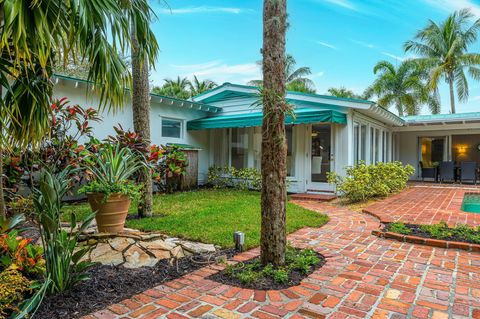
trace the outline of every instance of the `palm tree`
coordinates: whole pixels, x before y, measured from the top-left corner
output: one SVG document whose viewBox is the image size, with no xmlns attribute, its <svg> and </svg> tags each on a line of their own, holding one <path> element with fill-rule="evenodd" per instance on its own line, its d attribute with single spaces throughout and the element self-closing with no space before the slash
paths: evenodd
<svg viewBox="0 0 480 319">
<path fill-rule="evenodd" d="M 207 80 L 199 81 L 196 75 L 194 75 L 193 82 L 190 82 L 189 84 L 191 97 L 201 94 L 218 86 L 215 82 L 212 81 L 207 79 Z"/>
<path fill-rule="evenodd" d="M 378 98 L 377 103 L 381 106 L 387 108 L 395 106 L 399 115 L 402 116 L 405 114 L 411 115 L 418 114 L 422 105 L 427 104 L 434 115 L 440 112 L 440 105 L 437 91 L 431 92 L 425 82 L 426 73 L 418 64 L 412 61 L 404 61 L 397 68 L 389 62 L 385 61 L 380 61 L 375 66 L 373 70 L 374 74 L 379 75 L 374 82 L 365 92 L 365 98 L 370 98 L 375 94 Z"/>
<path fill-rule="evenodd" d="M 336 88 L 332 87 L 327 90 L 328 94 L 336 97 L 345 98 L 360 99 L 363 97 L 356 94 L 351 90 L 347 89 L 348 88 L 341 86 L 343 87 Z"/>
<path fill-rule="evenodd" d="M 454 85 L 456 86 L 457 96 L 460 101 L 464 101 L 468 100 L 469 92 L 468 82 L 465 72 L 466 69 L 469 75 L 476 80 L 480 80 L 480 54 L 476 53 L 468 53 L 469 46 L 476 42 L 480 25 L 480 18 L 471 23 L 471 19 L 475 16 L 467 9 L 454 12 L 446 20 L 439 24 L 430 20 L 426 27 L 418 32 L 415 37 L 415 41 L 407 41 L 404 45 L 405 52 L 413 52 L 422 56 L 416 60 L 429 68 L 429 87 L 433 90 L 437 89 L 440 79 L 444 79 L 449 84 L 451 112 L 456 113 Z"/>
<path fill-rule="evenodd" d="M 189 89 L 190 85 L 190 81 L 186 78 L 181 78 L 179 75 L 176 80 L 168 79 L 164 79 L 165 83 L 160 87 L 154 87 L 152 90 L 153 93 L 166 96 L 182 99 L 188 99 L 191 95 Z"/>
<path fill-rule="evenodd" d="M 286 0 L 264 0 L 263 17 L 263 63 L 262 67 L 264 83 L 261 89 L 263 109 L 262 134 L 262 157 L 261 161 L 262 171 L 261 212 L 261 260 L 263 265 L 271 264 L 275 266 L 279 266 L 285 264 L 286 240 L 286 202 L 287 198 L 286 185 L 286 161 L 287 149 L 285 133 L 285 115 L 289 110 L 289 106 L 285 100 L 286 67 L 285 50 L 285 37 L 287 25 Z"/>
<path fill-rule="evenodd" d="M 308 93 L 315 93 L 314 84 L 312 80 L 306 77 L 311 74 L 311 69 L 308 67 L 302 67 L 295 69 L 296 65 L 296 61 L 292 55 L 286 53 L 284 64 L 285 72 L 285 76 L 286 86 L 287 90 Z M 253 80 L 248 82 L 249 86 L 250 85 L 261 87 L 263 84 L 263 80 Z M 262 65 L 262 61 L 259 61 L 258 64 Z"/>
<path fill-rule="evenodd" d="M 155 36 L 150 28 L 150 23 L 155 15 L 148 9 L 148 5 L 146 1 L 128 1 L 124 3 L 124 10 L 131 22 L 131 50 L 132 72 L 133 81 L 132 86 L 132 108 L 134 129 L 142 138 L 145 147 L 148 147 L 150 143 L 150 106 L 149 83 L 149 64 L 147 59 L 142 58 L 142 54 L 146 54 L 138 42 L 139 33 L 146 34 L 151 41 L 156 41 Z M 143 184 L 141 201 L 138 205 L 137 211 L 139 217 L 149 217 L 153 215 L 153 195 L 152 174 L 149 169 L 145 168 L 139 172 L 139 182 Z M 142 10 L 138 10 L 134 5 L 147 5 Z"/>
<path fill-rule="evenodd" d="M 47 1 L 28 1 L 0 0 L 0 24 L 2 28 L 0 39 L 0 81 L 6 92 L 1 101 L 0 124 L 3 133 L 0 142 L 0 157 L 9 144 L 36 145 L 41 139 L 49 126 L 48 117 L 53 89 L 52 68 L 58 60 L 68 61 L 71 56 L 77 54 L 90 62 L 87 79 L 93 83 L 93 87 L 100 93 L 100 108 L 117 108 L 123 105 L 127 92 L 125 88 L 131 86 L 131 75 L 122 57 L 130 45 L 130 21 L 117 0 L 93 1 L 55 0 Z M 157 43 L 144 34 L 139 33 L 137 39 L 142 52 L 141 58 L 153 63 L 158 50 Z M 133 0 L 135 10 L 148 10 L 138 15 L 140 19 L 147 19 L 150 9 L 147 0 Z M 0 200 L 0 209 L 3 213 L 3 196 Z M 145 25 L 144 20 L 136 22 Z M 8 75 L 11 82 L 6 81 Z M 2 184 L 0 175 L 0 189 Z"/>
</svg>

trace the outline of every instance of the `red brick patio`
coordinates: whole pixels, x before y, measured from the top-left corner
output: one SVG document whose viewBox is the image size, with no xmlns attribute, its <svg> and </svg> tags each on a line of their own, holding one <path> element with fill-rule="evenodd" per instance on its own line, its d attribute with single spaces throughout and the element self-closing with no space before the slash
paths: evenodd
<svg viewBox="0 0 480 319">
<path fill-rule="evenodd" d="M 237 288 L 211 281 L 205 278 L 219 270 L 218 266 L 206 267 L 180 278 L 153 288 L 122 302 L 84 318 L 92 319 L 169 318 L 340 318 L 436 318 L 480 318 L 480 254 L 450 249 L 444 249 L 398 242 L 371 236 L 371 231 L 379 227 L 378 218 L 317 202 L 296 202 L 307 208 L 328 214 L 332 220 L 321 228 L 305 228 L 290 235 L 289 240 L 297 247 L 312 247 L 327 258 L 326 265 L 312 274 L 298 286 L 279 291 L 263 291 Z M 237 256 L 238 260 L 248 259 L 258 254 L 258 250 L 253 250 Z"/>
<path fill-rule="evenodd" d="M 480 192 L 479 188 L 466 186 L 460 187 L 453 185 L 450 186 L 446 185 L 415 185 L 403 192 L 376 203 L 366 208 L 365 212 L 375 215 L 383 222 L 389 222 L 400 221 L 408 223 L 421 224 L 430 224 L 444 221 L 453 226 L 457 224 L 467 224 L 472 226 L 476 226 L 480 225 L 480 214 L 468 213 L 461 211 L 461 206 L 463 199 L 465 193 Z"/>
</svg>

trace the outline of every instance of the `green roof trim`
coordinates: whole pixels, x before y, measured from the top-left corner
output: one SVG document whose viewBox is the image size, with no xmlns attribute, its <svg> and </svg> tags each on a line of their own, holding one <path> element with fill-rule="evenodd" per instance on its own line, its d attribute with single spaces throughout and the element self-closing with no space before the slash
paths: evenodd
<svg viewBox="0 0 480 319">
<path fill-rule="evenodd" d="M 469 112 L 465 113 L 443 114 L 418 115 L 408 116 L 401 117 L 407 123 L 419 123 L 438 122 L 461 121 L 476 121 L 480 120 L 480 112 Z"/>
<path fill-rule="evenodd" d="M 318 98 L 322 98 L 340 101 L 354 102 L 358 103 L 371 104 L 375 104 L 375 102 L 370 101 L 366 100 L 350 98 L 345 98 L 337 97 L 329 95 L 324 95 L 313 93 L 307 93 L 295 91 L 286 91 L 287 94 L 306 96 Z M 255 86 L 244 85 L 238 84 L 233 84 L 229 82 L 226 82 L 219 86 L 204 92 L 198 95 L 193 97 L 194 100 L 200 97 L 222 88 L 228 86 L 246 89 L 258 90 L 259 88 Z"/>
<path fill-rule="evenodd" d="M 252 113 L 229 115 L 205 118 L 189 121 L 187 124 L 187 130 L 197 130 L 221 128 L 248 127 L 262 126 L 263 112 L 252 112 Z M 285 124 L 301 124 L 324 123 L 331 123 L 346 124 L 347 122 L 346 114 L 334 110 L 330 110 L 310 108 L 305 108 L 303 109 L 295 110 L 295 117 L 287 116 L 285 120 Z"/>
</svg>

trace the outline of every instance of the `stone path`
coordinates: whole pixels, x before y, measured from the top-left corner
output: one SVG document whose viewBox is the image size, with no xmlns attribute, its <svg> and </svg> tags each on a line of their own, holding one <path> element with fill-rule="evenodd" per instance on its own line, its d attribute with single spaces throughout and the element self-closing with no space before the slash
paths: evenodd
<svg viewBox="0 0 480 319">
<path fill-rule="evenodd" d="M 430 224 L 444 221 L 453 227 L 457 224 L 468 224 L 471 226 L 476 226 L 480 225 L 480 214 L 462 212 L 461 207 L 465 193 L 480 193 L 478 187 L 467 186 L 459 187 L 455 186 L 439 185 L 422 186 L 418 185 L 410 188 L 398 194 L 376 203 L 366 208 L 366 211 L 380 218 L 382 222 L 390 222 L 399 221 L 417 224 Z"/>
<path fill-rule="evenodd" d="M 379 227 L 379 220 L 373 216 L 315 202 L 296 202 L 301 206 L 330 215 L 331 221 L 321 228 L 304 228 L 290 235 L 289 239 L 296 247 L 311 247 L 326 256 L 327 264 L 309 276 L 298 286 L 279 291 L 263 291 L 240 288 L 224 285 L 205 278 L 222 268 L 218 266 L 206 267 L 178 279 L 153 288 L 120 303 L 86 317 L 83 319 L 122 319 L 139 318 L 143 319 L 164 318 L 326 318 L 338 319 L 353 318 L 438 318 L 480 318 L 480 254 L 450 249 L 444 249 L 398 242 L 371 236 L 370 231 Z M 236 260 L 246 260 L 258 254 L 257 249 L 236 256 Z"/>
</svg>

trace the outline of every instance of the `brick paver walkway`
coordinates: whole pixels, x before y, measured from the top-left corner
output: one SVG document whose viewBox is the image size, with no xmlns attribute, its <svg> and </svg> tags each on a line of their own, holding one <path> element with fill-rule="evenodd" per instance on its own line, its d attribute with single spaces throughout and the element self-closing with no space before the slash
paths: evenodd
<svg viewBox="0 0 480 319">
<path fill-rule="evenodd" d="M 398 194 L 376 203 L 366 208 L 367 211 L 380 218 L 382 222 L 390 222 L 399 221 L 417 224 L 430 224 L 444 221 L 453 226 L 460 223 L 475 226 L 480 225 L 480 214 L 461 212 L 461 207 L 463 199 L 465 193 L 480 193 L 478 188 L 463 186 L 465 187 L 447 186 L 414 186 Z"/>
<path fill-rule="evenodd" d="M 85 318 L 91 319 L 98 318 L 139 318 L 143 319 L 164 318 L 304 318 L 436 318 L 480 318 L 480 254 L 456 250 L 450 250 L 398 242 L 371 236 L 370 231 L 379 227 L 379 220 L 372 216 L 316 202 L 297 202 L 304 207 L 328 214 L 332 220 L 321 228 L 305 228 L 290 235 L 289 240 L 297 247 L 312 247 L 326 257 L 327 263 L 304 280 L 301 285 L 278 291 L 263 291 L 239 288 L 214 282 L 205 278 L 219 270 L 219 266 L 206 267 L 180 278 L 151 289 Z M 247 259 L 259 253 L 257 249 L 236 256 L 238 260 Z"/>
</svg>

